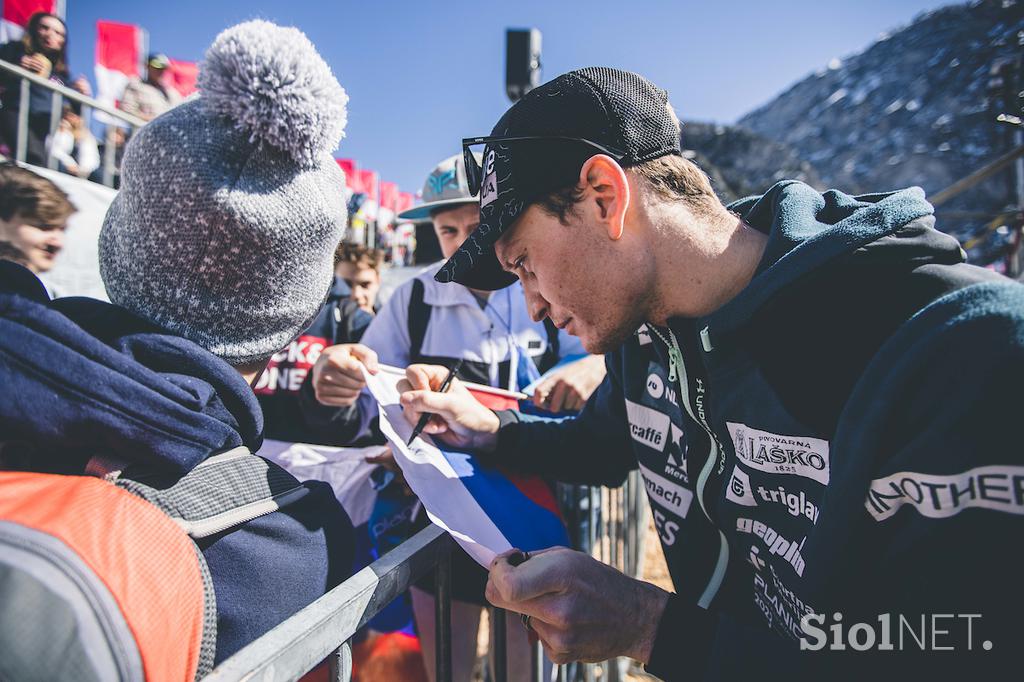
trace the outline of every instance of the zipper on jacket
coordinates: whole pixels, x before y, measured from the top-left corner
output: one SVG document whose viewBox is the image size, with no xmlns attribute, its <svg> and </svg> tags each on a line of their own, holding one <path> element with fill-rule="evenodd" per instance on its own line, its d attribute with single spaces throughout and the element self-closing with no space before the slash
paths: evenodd
<svg viewBox="0 0 1024 682">
<path fill-rule="evenodd" d="M 665 338 L 654 324 L 647 325 L 667 347 L 669 356 L 669 382 L 677 382 L 680 390 L 680 399 L 692 421 L 700 425 L 709 437 L 710 451 L 697 480 L 697 498 L 706 518 L 715 526 L 704 499 L 707 483 L 721 450 L 721 446 L 716 436 L 704 419 L 703 414 L 699 417 L 694 414 L 690 400 L 689 385 L 684 360 L 676 338 L 672 329 L 668 328 L 669 339 Z M 729 545 L 723 532 L 718 528 L 720 544 L 719 555 L 712 575 L 698 602 L 701 607 L 707 609 L 719 590 L 727 569 L 729 554 Z M 701 334 L 703 342 L 707 327 Z M 710 345 L 709 337 L 706 345 Z"/>
<path fill-rule="evenodd" d="M 700 332 L 700 336 L 702 344 L 704 351 L 709 353 L 712 352 L 713 348 L 710 337 L 709 327 L 705 326 Z"/>
</svg>

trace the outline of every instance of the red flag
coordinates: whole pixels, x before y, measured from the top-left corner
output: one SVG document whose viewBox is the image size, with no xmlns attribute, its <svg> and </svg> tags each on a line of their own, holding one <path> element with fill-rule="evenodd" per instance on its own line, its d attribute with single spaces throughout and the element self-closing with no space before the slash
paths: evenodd
<svg viewBox="0 0 1024 682">
<path fill-rule="evenodd" d="M 58 0 L 3 0 L 2 5 L 2 18 L 0 18 L 0 42 L 6 42 L 20 39 L 23 35 L 29 20 L 33 14 L 40 12 L 63 15 Z"/>
<path fill-rule="evenodd" d="M 398 199 L 395 210 L 396 214 L 407 210 L 413 207 L 415 201 L 415 197 L 412 193 L 406 192 L 399 192 Z"/>
<path fill-rule="evenodd" d="M 97 82 L 97 99 L 109 106 L 114 106 L 121 97 L 130 78 L 140 76 L 144 53 L 145 33 L 139 26 L 106 21 L 97 21 L 97 33 L 95 74 Z"/>
<path fill-rule="evenodd" d="M 378 186 L 379 178 L 377 172 L 367 169 L 357 169 L 354 175 L 358 175 L 361 189 L 357 190 L 353 187 L 354 191 L 360 191 L 366 194 L 371 201 L 376 201 L 378 197 Z"/>
<path fill-rule="evenodd" d="M 108 70 L 119 72 L 128 76 L 139 76 L 141 71 L 143 32 L 138 26 L 101 20 L 97 22 L 96 64 Z"/>
<path fill-rule="evenodd" d="M 364 183 L 364 174 L 357 169 L 353 169 L 352 173 L 347 177 L 347 185 L 354 194 L 368 194 L 369 192 Z"/>
<path fill-rule="evenodd" d="M 342 159 L 336 158 L 335 160 L 344 173 L 346 178 L 346 186 L 355 193 L 355 190 L 353 186 L 354 177 L 356 173 L 356 161 L 353 159 Z"/>
<path fill-rule="evenodd" d="M 395 212 L 398 201 L 399 189 L 397 183 L 386 181 L 380 181 L 380 207 Z"/>
<path fill-rule="evenodd" d="M 170 64 L 169 73 L 167 77 L 170 85 L 182 95 L 182 97 L 187 97 L 196 91 L 196 85 L 198 73 L 198 66 L 194 63 L 169 58 Z"/>
</svg>

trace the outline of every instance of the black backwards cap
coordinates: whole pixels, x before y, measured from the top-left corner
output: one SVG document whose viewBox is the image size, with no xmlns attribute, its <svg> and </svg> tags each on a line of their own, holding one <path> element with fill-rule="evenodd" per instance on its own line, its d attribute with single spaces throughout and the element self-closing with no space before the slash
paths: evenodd
<svg viewBox="0 0 1024 682">
<path fill-rule="evenodd" d="M 503 115 L 492 131 L 492 137 L 537 136 L 581 138 L 621 153 L 619 165 L 625 168 L 670 154 L 681 155 L 679 122 L 669 108 L 667 93 L 638 74 L 605 67 L 590 67 L 566 73 L 529 92 Z M 602 151 L 584 142 L 561 139 L 498 141 L 484 148 L 483 186 L 480 193 L 480 225 L 434 277 L 441 283 L 455 282 L 479 290 L 497 290 L 515 282 L 516 276 L 502 269 L 494 253 L 495 244 L 532 202 L 556 190 L 576 185 L 583 162 Z"/>
</svg>

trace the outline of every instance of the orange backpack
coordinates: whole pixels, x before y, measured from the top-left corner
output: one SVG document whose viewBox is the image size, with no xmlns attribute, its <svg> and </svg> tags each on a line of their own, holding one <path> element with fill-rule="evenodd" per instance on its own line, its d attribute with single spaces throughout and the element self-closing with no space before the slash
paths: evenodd
<svg viewBox="0 0 1024 682">
<path fill-rule="evenodd" d="M 26 472 L 0 472 L 0 603 L 4 604 L 0 618 L 0 679 L 193 680 L 211 668 L 215 638 L 215 607 L 208 571 L 196 544 L 166 513 L 141 498 L 102 479 Z"/>
<path fill-rule="evenodd" d="M 183 476 L 171 476 L 95 456 L 86 468 L 88 476 L 0 470 L 0 680 L 146 680 L 185 682 L 201 679 L 212 670 L 217 644 L 217 603 L 211 574 L 197 541 L 238 528 L 257 518 L 277 512 L 306 497 L 308 484 L 302 483 L 275 464 L 238 447 L 211 456 Z"/>
<path fill-rule="evenodd" d="M 0 603 L 4 604 L 0 625 L 0 679 L 192 680 L 210 671 L 216 635 L 216 610 L 208 569 L 195 543 L 166 513 L 137 496 L 102 479 L 23 472 L 0 472 Z M 61 654 L 54 655 L 54 642 L 60 642 Z"/>
</svg>

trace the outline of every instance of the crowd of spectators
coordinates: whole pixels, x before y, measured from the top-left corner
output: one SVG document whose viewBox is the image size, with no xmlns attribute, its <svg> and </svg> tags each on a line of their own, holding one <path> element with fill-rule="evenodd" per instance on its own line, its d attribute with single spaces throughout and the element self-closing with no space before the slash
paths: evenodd
<svg viewBox="0 0 1024 682">
<path fill-rule="evenodd" d="M 22 39 L 0 44 L 0 60 L 19 66 L 58 85 L 68 86 L 87 96 L 92 95 L 90 85 L 84 77 L 72 78 L 67 59 L 67 26 L 59 16 L 46 13 L 36 13 L 30 18 Z M 32 165 L 46 165 L 47 155 L 46 141 L 50 131 L 51 99 L 50 91 L 34 82 L 30 87 L 28 125 L 25 160 Z M 4 70 L 0 75 L 0 150 L 11 156 L 17 147 L 18 115 L 22 104 L 20 100 L 20 78 Z"/>
<path fill-rule="evenodd" d="M 100 141 L 92 131 L 92 112 L 80 102 L 61 97 L 60 118 L 51 134 L 52 98 L 51 91 L 35 82 L 29 88 L 29 109 L 24 161 L 35 166 L 52 166 L 63 173 L 99 182 L 103 179 L 100 170 L 105 145 L 113 145 L 115 165 L 111 172 L 115 188 L 119 184 L 119 167 L 125 144 L 130 134 L 126 124 L 108 123 Z M 22 38 L 0 45 L 0 60 L 21 67 L 57 85 L 70 87 L 87 97 L 92 97 L 91 85 L 83 75 L 73 79 L 67 58 L 67 26 L 59 16 L 40 12 L 30 18 Z M 184 97 L 171 84 L 170 59 L 162 53 L 152 53 L 147 58 L 145 76 L 131 78 L 116 106 L 126 114 L 147 122 L 181 103 Z M 11 72 L 0 71 L 0 156 L 14 158 L 17 152 L 19 112 L 22 108 L 20 78 Z"/>
<path fill-rule="evenodd" d="M 112 304 L 102 315 L 122 328 L 188 339 L 200 344 L 187 352 L 206 356 L 202 363 L 223 363 L 223 371 L 196 370 L 195 381 L 210 383 L 233 414 L 229 420 L 244 444 L 256 450 L 260 438 L 340 446 L 384 443 L 362 378 L 352 378 L 363 361 L 375 367 L 378 359 L 403 366 L 419 360 L 465 361 L 462 377 L 518 391 L 579 346 L 563 332 L 529 318 L 520 288 L 494 293 L 463 289 L 454 300 L 438 300 L 442 291 L 432 278 L 439 264 L 430 265 L 382 305 L 379 295 L 385 259 L 384 251 L 337 240 L 345 226 L 322 216 L 337 216 L 336 207 L 305 205 L 299 214 L 283 206 L 306 247 L 291 254 L 290 266 L 243 275 L 236 286 L 253 294 L 239 298 L 229 295 L 179 307 L 173 298 L 188 295 L 193 278 L 238 276 L 230 260 L 243 244 L 208 263 L 209 270 L 187 273 L 194 264 L 171 225 L 218 229 L 230 227 L 238 241 L 246 231 L 263 235 L 265 251 L 243 246 L 254 259 L 298 246 L 258 213 L 234 212 L 231 225 L 224 225 L 223 206 L 205 205 L 190 217 L 167 213 L 160 178 L 148 171 L 149 160 L 164 150 L 161 132 L 180 123 L 196 135 L 215 127 L 201 102 L 175 109 L 181 98 L 166 83 L 167 57 L 151 55 L 146 78 L 130 82 L 121 109 L 147 121 L 174 115 L 150 137 L 126 139 L 125 168 L 136 175 L 132 191 L 122 189 L 107 214 L 99 247 L 102 272 Z M 58 185 L 27 168 L 6 161 L 0 167 L 0 262 L 0 296 L 28 296 L 21 276 L 11 277 L 11 262 L 37 275 L 48 272 L 64 245 L 64 232 L 75 207 Z M 292 594 L 269 600 L 255 617 L 243 616 L 245 590 L 225 583 L 244 577 L 211 551 L 206 554 L 219 595 L 218 661 L 344 577 L 336 566 L 303 578 Z M 100 148 L 76 104 L 65 104 L 56 132 L 48 136 L 50 93 L 32 86 L 28 162 L 43 165 L 52 157 L 59 171 L 84 179 L 98 172 Z M 448 187 L 432 176 L 465 178 L 465 171 L 453 172 L 461 160 L 453 156 L 435 169 L 425 186 L 447 191 L 445 197 L 431 197 L 408 218 L 431 222 L 444 254 L 449 255 L 476 226 L 476 200 L 461 180 Z M 52 15 L 35 15 L 23 40 L 0 47 L 3 57 L 62 84 L 68 82 L 65 24 Z M 463 560 L 457 571 L 460 601 L 456 604 L 458 679 L 469 679 L 487 572 Z M 313 506 L 330 519 L 340 512 L 313 495 L 296 517 L 318 529 L 318 540 L 293 538 L 282 528 L 283 543 L 301 544 L 310 559 L 345 555 L 337 546 L 347 533 L 319 526 L 308 517 Z M 323 230 L 320 247 L 332 242 L 333 278 L 326 300 L 311 288 L 299 287 L 325 258 L 310 251 L 305 231 L 316 224 Z M 236 144 L 274 145 L 276 141 L 263 130 L 254 130 L 192 162 L 230 165 Z M 196 311 L 207 305 L 243 316 L 255 329 L 204 329 Z M 12 149 L 19 105 L 17 80 L 4 78 L 3 139 Z M 295 581 L 292 568 L 283 568 L 271 545 L 252 558 L 253 568 Z M 371 460 L 403 496 L 406 507 L 416 505 L 389 456 Z M 416 600 L 419 632 L 431 638 L 432 617 L 426 617 L 432 595 L 428 584 Z M 529 659 L 524 631 L 510 626 L 510 647 L 520 664 Z M 55 434 L 37 432 L 32 421 L 18 426 L 21 437 L 45 443 Z M 419 651 L 405 650 L 394 665 L 424 670 Z M 75 334 L 89 335 L 77 303 L 69 303 L 59 313 L 85 326 Z M 158 252 L 160 292 L 146 284 L 158 274 L 145 268 Z M 591 363 L 588 391 L 603 377 L 603 364 Z M 254 397 L 252 406 L 235 394 L 238 382 Z M 259 300 L 254 294 L 282 296 L 289 290 L 290 300 Z M 421 513 L 403 533 L 428 523 Z M 360 345 L 365 331 L 375 328 L 372 344 Z M 137 354 L 124 372 L 152 371 L 132 367 L 143 358 Z M 0 404 L 0 422 L 15 403 Z M 300 311 L 323 302 L 312 317 Z M 298 329 L 282 327 L 303 319 L 308 323 Z M 518 678 L 528 675 L 526 664 L 516 666 Z M 247 433 L 248 422 L 261 426 L 259 432 Z M 333 163 L 317 172 L 338 173 Z M 150 446 L 131 442 L 142 453 Z M 75 87 L 88 94 L 84 80 Z M 243 543 L 241 553 L 256 551 Z M 66 473 L 82 473 L 69 464 Z"/>
</svg>

